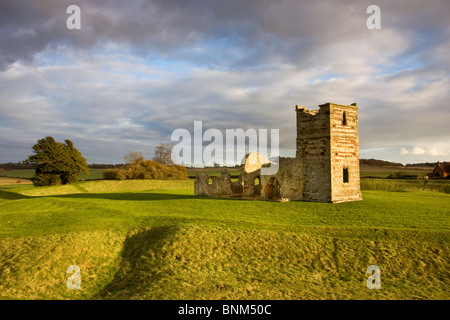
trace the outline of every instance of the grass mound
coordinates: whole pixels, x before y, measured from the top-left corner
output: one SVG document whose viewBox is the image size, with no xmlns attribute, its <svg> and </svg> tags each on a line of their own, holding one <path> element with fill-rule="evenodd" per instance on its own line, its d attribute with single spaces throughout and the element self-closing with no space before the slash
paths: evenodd
<svg viewBox="0 0 450 320">
<path fill-rule="evenodd" d="M 450 265 L 450 220 L 449 195 L 444 193 L 416 191 L 412 192 L 363 191 L 363 201 L 336 204 L 297 202 L 278 203 L 262 201 L 220 199 L 193 196 L 193 180 L 168 181 L 140 180 L 94 181 L 64 186 L 0 190 L 0 298 L 9 299 L 449 299 Z M 365 283 L 367 267 L 373 264 L 380 266 L 382 290 L 368 290 Z M 81 290 L 69 290 L 65 284 L 69 275 L 66 271 L 71 264 L 81 268 Z"/>
<path fill-rule="evenodd" d="M 378 240 L 305 234 L 297 232 L 281 232 L 262 230 L 253 231 L 216 227 L 207 227 L 188 224 L 161 226 L 133 231 L 127 235 L 110 232 L 85 232 L 35 238 L 5 239 L 0 241 L 0 290 L 4 298 L 24 299 L 444 299 L 448 298 L 448 253 L 449 245 L 438 239 L 426 239 L 423 234 L 412 234 L 384 230 L 384 240 Z M 366 286 L 366 268 L 375 263 L 382 269 L 382 290 L 369 290 Z M 68 290 L 66 284 L 69 274 L 65 273 L 68 265 L 78 265 L 81 270 L 81 290 Z"/>
<path fill-rule="evenodd" d="M 124 246 L 122 267 L 100 297 L 116 299 L 328 299 L 445 298 L 448 292 L 446 287 L 448 254 L 439 242 L 423 242 L 419 239 L 396 241 L 389 240 L 373 242 L 368 239 L 362 240 L 307 235 L 291 232 L 257 231 L 239 230 L 193 226 L 154 228 L 139 232 L 127 238 Z M 375 263 L 381 267 L 383 278 L 383 290 L 368 290 L 365 283 L 367 279 L 365 272 L 368 266 Z"/>
<path fill-rule="evenodd" d="M 110 281 L 114 273 L 120 257 L 121 245 L 124 239 L 122 235 L 109 231 L 92 231 L 90 232 L 76 232 L 65 234 L 58 234 L 36 237 L 5 238 L 0 240 L 0 299 L 81 299 L 89 297 L 102 290 L 103 286 Z M 78 265 L 81 270 L 81 290 L 69 290 L 66 283 L 70 274 L 66 273 L 69 265 Z"/>
<path fill-rule="evenodd" d="M 158 190 L 162 189 L 166 190 L 183 189 L 193 188 L 194 182 L 191 180 L 185 179 L 187 180 L 132 180 L 112 181 L 106 180 L 88 181 L 67 185 L 53 186 L 34 188 L 22 188 L 16 191 L 15 192 L 28 196 L 45 196 L 69 194 L 84 193 L 94 193 L 117 192 L 128 192 L 148 190 Z"/>
</svg>

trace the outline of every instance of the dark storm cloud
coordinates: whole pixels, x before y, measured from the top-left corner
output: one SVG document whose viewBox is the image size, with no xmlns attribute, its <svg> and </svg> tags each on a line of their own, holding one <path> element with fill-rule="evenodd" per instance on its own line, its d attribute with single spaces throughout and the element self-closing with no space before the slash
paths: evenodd
<svg viewBox="0 0 450 320">
<path fill-rule="evenodd" d="M 164 0 L 146 1 L 121 1 L 117 0 L 89 1 L 48 0 L 34 1 L 15 0 L 11 1 L 1 1 L 0 20 L 0 66 L 4 68 L 18 59 L 30 61 L 35 54 L 50 46 L 71 45 L 77 48 L 92 48 L 103 41 L 129 44 L 134 52 L 144 55 L 157 55 L 169 58 L 181 58 L 225 68 L 251 66 L 263 63 L 286 62 L 303 66 L 320 61 L 320 48 L 335 43 L 367 36 L 365 25 L 367 7 L 373 1 L 286 1 L 256 0 L 168 1 Z M 416 33 L 418 42 L 439 44 L 448 29 L 449 1 L 380 1 L 383 17 L 383 27 L 400 29 L 407 33 Z M 82 30 L 75 32 L 66 28 L 66 8 L 71 4 L 80 5 Z M 348 55 L 358 48 L 348 48 Z"/>
<path fill-rule="evenodd" d="M 361 148 L 373 150 L 391 146 L 398 155 L 403 146 L 405 156 L 436 141 L 428 150 L 446 156 L 446 120 L 450 117 L 447 101 L 449 97 L 449 28 L 450 1 L 440 0 L 376 1 L 381 8 L 382 29 L 375 31 L 366 29 L 367 8 L 373 1 L 224 0 L 198 1 L 167 1 L 72 0 L 0 1 L 0 127 L 2 158 L 12 162 L 19 153 L 13 146 L 30 148 L 35 141 L 47 135 L 75 140 L 87 152 L 89 162 L 102 162 L 101 157 L 119 162 L 128 150 L 140 150 L 150 156 L 152 146 L 169 140 L 171 131 L 179 127 L 192 130 L 193 120 L 204 120 L 204 128 L 280 128 L 281 148 L 292 151 L 295 147 L 294 104 L 311 108 L 328 101 L 345 104 L 359 102 Z M 66 9 L 71 3 L 81 7 L 81 30 L 68 30 Z M 187 66 L 183 73 L 177 69 L 178 65 Z"/>
<path fill-rule="evenodd" d="M 77 1 L 82 13 L 82 29 L 79 33 L 66 29 L 66 8 L 72 1 L 54 1 L 2 1 L 0 13 L 0 27 L 2 31 L 0 39 L 1 57 L 0 66 L 4 67 L 19 59 L 30 61 L 34 55 L 49 46 L 70 45 L 79 48 L 90 48 L 102 41 L 109 41 L 129 44 L 134 52 L 145 55 L 155 54 L 167 57 L 182 57 L 196 62 L 203 61 L 212 65 L 230 66 L 234 63 L 253 63 L 266 60 L 272 56 L 296 55 L 288 49 L 300 49 L 301 44 L 309 42 L 308 37 L 302 39 L 311 27 L 305 19 L 296 19 L 294 12 L 315 11 L 305 5 L 276 3 L 265 1 L 210 1 L 206 3 L 202 1 Z M 211 49 L 214 53 L 214 59 L 207 59 Z M 317 26 L 314 32 L 321 33 Z M 294 39 L 292 46 L 287 43 Z M 266 6 L 266 11 L 260 10 Z"/>
</svg>

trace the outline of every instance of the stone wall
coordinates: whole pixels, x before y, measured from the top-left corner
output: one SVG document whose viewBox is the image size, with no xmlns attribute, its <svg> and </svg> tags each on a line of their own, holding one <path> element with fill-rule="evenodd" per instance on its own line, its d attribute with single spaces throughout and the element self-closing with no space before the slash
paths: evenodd
<svg viewBox="0 0 450 320">
<path fill-rule="evenodd" d="M 358 107 L 356 103 L 351 105 L 342 105 L 327 103 L 319 106 L 319 110 L 311 111 L 296 105 L 297 117 L 297 156 L 302 160 L 304 175 L 304 184 L 303 199 L 308 201 L 329 202 L 336 202 L 361 200 L 360 183 L 359 158 L 358 117 Z"/>
<path fill-rule="evenodd" d="M 337 202 L 357 200 L 361 200 L 360 183 L 359 150 L 358 123 L 358 107 L 356 103 L 348 106 L 334 104 L 330 104 L 331 156 L 331 167 L 332 201 Z M 347 177 L 344 183 L 344 169 L 347 170 Z"/>
<path fill-rule="evenodd" d="M 279 171 L 275 175 L 265 176 L 260 176 L 260 168 L 267 159 L 261 162 L 258 154 L 252 154 L 247 157 L 241 174 L 238 181 L 232 183 L 230 175 L 226 169 L 217 177 L 213 177 L 210 185 L 208 175 L 198 174 L 195 183 L 195 195 L 224 196 L 232 196 L 277 201 L 302 200 L 320 202 L 337 202 L 361 200 L 360 183 L 358 121 L 358 107 L 356 103 L 349 105 L 342 105 L 327 103 L 319 106 L 319 110 L 309 110 L 300 106 L 296 106 L 297 121 L 297 153 L 295 158 L 279 158 Z"/>
<path fill-rule="evenodd" d="M 318 110 L 311 111 L 297 105 L 296 109 L 297 115 L 297 157 L 302 161 L 304 176 L 304 181 L 303 200 L 322 202 L 331 202 L 331 180 L 330 157 L 330 115 L 329 107 L 323 106 Z"/>
<path fill-rule="evenodd" d="M 240 175 L 242 182 L 243 193 L 243 197 L 255 197 L 255 196 L 259 197 L 261 193 L 261 188 L 260 171 L 258 168 L 258 170 L 250 172 L 251 173 L 244 172 L 244 173 Z"/>
<path fill-rule="evenodd" d="M 279 169 L 277 174 L 269 176 L 261 175 L 261 199 L 265 200 L 286 201 L 303 200 L 303 194 L 304 177 L 303 173 L 302 164 L 299 158 L 279 158 Z"/>
<path fill-rule="evenodd" d="M 258 170 L 265 164 L 269 164 L 270 162 L 265 156 L 257 152 L 251 152 L 245 156 L 244 159 L 244 164 L 242 165 L 242 169 L 247 173 L 253 172 Z"/>
<path fill-rule="evenodd" d="M 194 185 L 194 194 L 202 196 L 231 196 L 237 194 L 242 194 L 243 190 L 242 185 L 242 181 L 241 176 L 238 181 L 234 182 L 231 181 L 231 177 L 227 169 L 223 169 L 220 176 L 215 176 L 211 177 L 212 183 L 209 183 L 209 175 L 202 173 L 197 174 L 196 179 Z"/>
</svg>

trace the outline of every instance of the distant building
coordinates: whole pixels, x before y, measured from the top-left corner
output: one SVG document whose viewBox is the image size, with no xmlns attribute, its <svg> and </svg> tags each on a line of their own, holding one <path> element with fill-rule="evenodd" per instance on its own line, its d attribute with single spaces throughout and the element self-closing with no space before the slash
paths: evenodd
<svg viewBox="0 0 450 320">
<path fill-rule="evenodd" d="M 430 176 L 432 178 L 445 178 L 450 177 L 450 163 L 443 163 L 437 162 L 437 164 Z"/>
</svg>

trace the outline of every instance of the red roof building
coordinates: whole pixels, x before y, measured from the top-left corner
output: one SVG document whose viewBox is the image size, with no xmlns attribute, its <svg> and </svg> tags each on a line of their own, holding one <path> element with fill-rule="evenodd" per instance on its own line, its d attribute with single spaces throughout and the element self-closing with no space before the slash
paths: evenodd
<svg viewBox="0 0 450 320">
<path fill-rule="evenodd" d="M 431 177 L 436 177 L 445 178 L 450 177 L 450 163 L 442 163 L 438 162 L 431 175 Z"/>
</svg>

